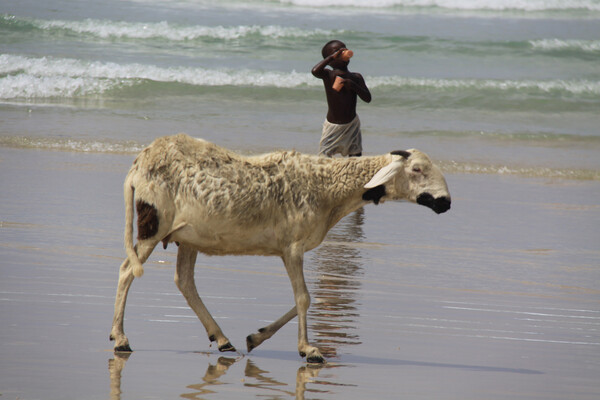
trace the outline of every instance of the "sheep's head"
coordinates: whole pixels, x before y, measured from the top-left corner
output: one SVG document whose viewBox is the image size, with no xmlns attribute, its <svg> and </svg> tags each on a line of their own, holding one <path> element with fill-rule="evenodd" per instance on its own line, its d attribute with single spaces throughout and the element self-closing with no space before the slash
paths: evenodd
<svg viewBox="0 0 600 400">
<path fill-rule="evenodd" d="M 390 154 L 391 160 L 389 164 L 379 170 L 364 187 L 369 190 L 362 196 L 366 200 L 373 200 L 377 204 L 382 197 L 397 200 L 405 199 L 428 207 L 439 214 L 448 211 L 451 205 L 451 199 L 445 179 L 440 169 L 434 165 L 426 154 L 415 149 L 404 151 L 395 151 Z"/>
</svg>

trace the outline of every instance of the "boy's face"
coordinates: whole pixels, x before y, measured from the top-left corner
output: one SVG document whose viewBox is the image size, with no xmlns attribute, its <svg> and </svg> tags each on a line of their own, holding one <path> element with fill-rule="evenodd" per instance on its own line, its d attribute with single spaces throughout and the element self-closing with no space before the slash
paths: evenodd
<svg viewBox="0 0 600 400">
<path fill-rule="evenodd" d="M 339 50 L 341 49 L 345 49 L 346 47 L 344 43 L 339 41 L 338 41 L 331 43 L 328 47 L 327 52 L 327 56 L 329 56 L 335 53 Z"/>
<path fill-rule="evenodd" d="M 346 49 L 345 43 L 341 42 L 333 42 L 328 48 L 328 56 L 334 54 L 338 51 L 342 49 Z M 331 67 L 336 68 L 342 68 L 346 67 L 349 63 L 349 61 L 345 61 L 340 58 L 334 58 L 329 64 Z"/>
</svg>

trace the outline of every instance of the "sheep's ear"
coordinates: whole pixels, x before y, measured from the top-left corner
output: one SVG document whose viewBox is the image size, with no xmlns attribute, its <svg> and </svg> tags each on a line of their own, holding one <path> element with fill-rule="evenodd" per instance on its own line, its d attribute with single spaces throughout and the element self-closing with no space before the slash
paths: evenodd
<svg viewBox="0 0 600 400">
<path fill-rule="evenodd" d="M 369 189 L 386 183 L 390 181 L 403 167 L 403 163 L 399 160 L 395 160 L 390 163 L 384 167 L 379 170 L 373 177 L 363 188 Z"/>
</svg>

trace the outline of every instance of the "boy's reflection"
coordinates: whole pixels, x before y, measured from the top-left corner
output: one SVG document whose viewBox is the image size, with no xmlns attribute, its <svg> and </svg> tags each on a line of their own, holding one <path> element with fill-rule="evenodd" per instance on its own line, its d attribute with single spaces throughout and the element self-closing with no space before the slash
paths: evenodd
<svg viewBox="0 0 600 400">
<path fill-rule="evenodd" d="M 313 299 L 309 311 L 310 328 L 313 333 L 315 342 L 325 357 L 336 357 L 338 347 L 343 345 L 360 344 L 359 336 L 352 331 L 356 328 L 356 320 L 359 315 L 356 302 L 357 293 L 361 285 L 359 278 L 363 273 L 362 261 L 360 251 L 352 244 L 363 241 L 364 235 L 362 227 L 364 221 L 364 209 L 361 208 L 340 221 L 328 234 L 324 242 L 311 255 L 309 267 L 318 273 L 318 277 L 311 282 L 310 292 Z"/>
</svg>

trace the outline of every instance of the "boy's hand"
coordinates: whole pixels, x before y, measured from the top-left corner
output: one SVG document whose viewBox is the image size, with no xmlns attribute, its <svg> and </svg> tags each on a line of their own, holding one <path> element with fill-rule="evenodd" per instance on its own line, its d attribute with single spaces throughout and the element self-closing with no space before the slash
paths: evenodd
<svg viewBox="0 0 600 400">
<path fill-rule="evenodd" d="M 348 50 L 345 48 L 341 48 L 331 55 L 333 59 L 338 59 L 342 54 L 345 50 Z"/>
</svg>

